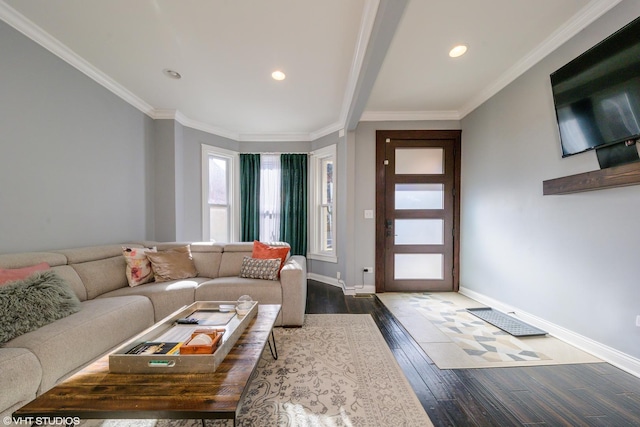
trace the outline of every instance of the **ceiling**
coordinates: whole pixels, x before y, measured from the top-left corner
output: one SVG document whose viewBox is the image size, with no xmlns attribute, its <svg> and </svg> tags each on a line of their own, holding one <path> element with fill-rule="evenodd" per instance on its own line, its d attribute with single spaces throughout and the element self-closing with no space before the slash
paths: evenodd
<svg viewBox="0 0 640 427">
<path fill-rule="evenodd" d="M 353 129 L 359 120 L 403 120 L 460 119 L 621 0 L 331 0 L 59 0 L 0 0 L 0 18 L 30 37 L 153 118 L 173 118 L 187 126 L 237 140 L 267 141 L 312 140 L 344 128 Z M 468 54 L 456 59 L 448 58 L 448 50 L 459 42 L 469 45 Z M 288 76 L 282 81 L 272 80 L 271 73 L 278 68 Z M 175 70 L 183 76 L 178 80 L 165 76 L 163 69 Z"/>
</svg>

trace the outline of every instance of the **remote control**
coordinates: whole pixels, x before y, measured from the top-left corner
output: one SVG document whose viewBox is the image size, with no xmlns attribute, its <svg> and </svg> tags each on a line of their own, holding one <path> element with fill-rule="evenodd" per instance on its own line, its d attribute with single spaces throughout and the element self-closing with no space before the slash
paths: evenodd
<svg viewBox="0 0 640 427">
<path fill-rule="evenodd" d="M 181 324 L 197 324 L 199 323 L 198 319 L 192 318 L 181 318 L 177 320 L 176 323 Z"/>
</svg>

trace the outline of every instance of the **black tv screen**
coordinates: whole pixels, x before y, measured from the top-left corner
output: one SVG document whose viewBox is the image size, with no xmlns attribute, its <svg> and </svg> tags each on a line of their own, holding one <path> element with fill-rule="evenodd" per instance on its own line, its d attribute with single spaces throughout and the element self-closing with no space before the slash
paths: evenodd
<svg viewBox="0 0 640 427">
<path fill-rule="evenodd" d="M 640 17 L 550 75 L 556 114 L 560 135 L 563 157 L 621 142 L 638 139 L 640 135 Z"/>
</svg>

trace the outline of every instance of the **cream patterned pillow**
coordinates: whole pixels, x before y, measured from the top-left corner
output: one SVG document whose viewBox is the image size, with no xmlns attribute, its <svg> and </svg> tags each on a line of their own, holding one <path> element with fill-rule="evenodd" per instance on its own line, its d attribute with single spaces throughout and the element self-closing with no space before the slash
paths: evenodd
<svg viewBox="0 0 640 427">
<path fill-rule="evenodd" d="M 155 247 L 151 248 L 139 248 L 123 247 L 123 255 L 126 261 L 126 274 L 129 286 L 133 287 L 150 282 L 154 280 L 154 276 L 151 264 L 145 253 L 149 252 L 154 252 L 158 251 Z"/>
<path fill-rule="evenodd" d="M 267 280 L 277 280 L 281 262 L 280 258 L 270 259 L 261 259 L 248 257 L 244 257 L 241 268 L 240 277 Z"/>
</svg>

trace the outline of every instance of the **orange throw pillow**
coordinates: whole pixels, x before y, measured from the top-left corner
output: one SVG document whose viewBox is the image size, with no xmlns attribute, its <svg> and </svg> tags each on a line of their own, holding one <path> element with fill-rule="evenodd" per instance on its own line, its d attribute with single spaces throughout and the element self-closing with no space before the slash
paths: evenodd
<svg viewBox="0 0 640 427">
<path fill-rule="evenodd" d="M 279 272 L 282 268 L 287 258 L 290 248 L 286 247 L 273 247 L 258 241 L 254 241 L 252 254 L 252 258 L 267 259 L 271 259 L 280 258 L 281 262 Z"/>
</svg>

